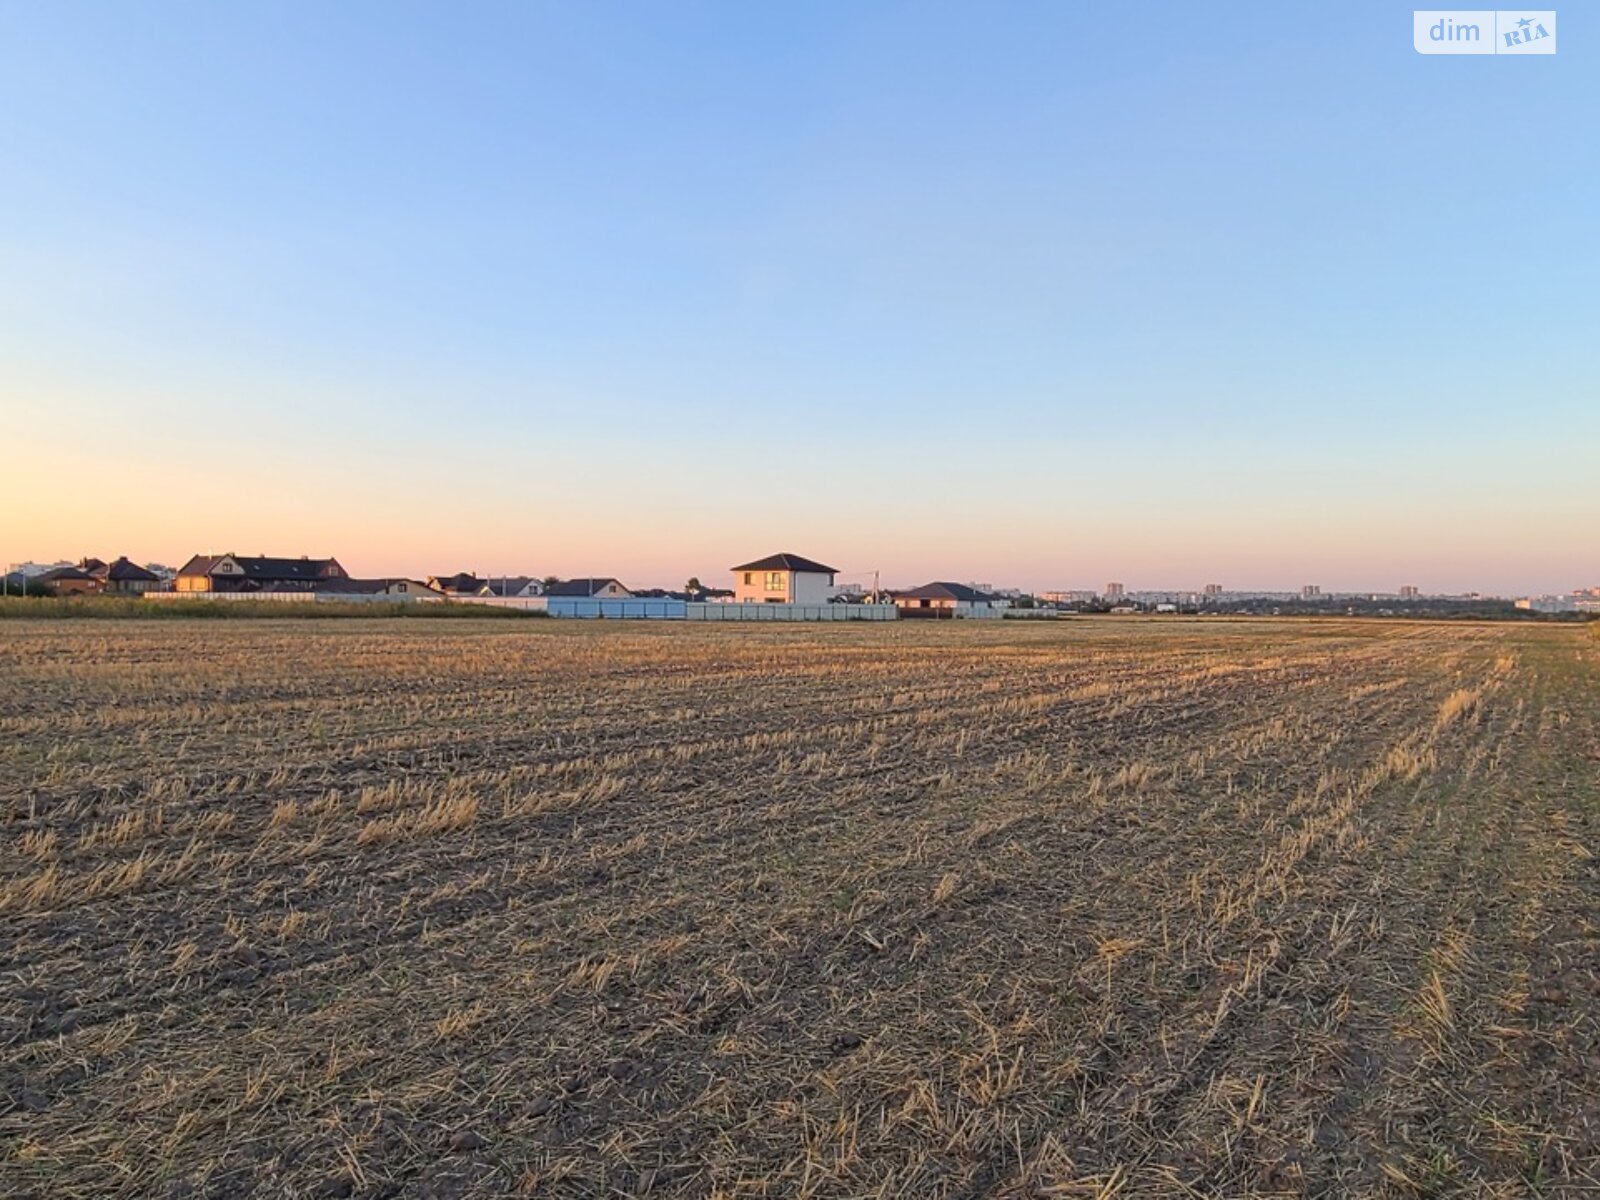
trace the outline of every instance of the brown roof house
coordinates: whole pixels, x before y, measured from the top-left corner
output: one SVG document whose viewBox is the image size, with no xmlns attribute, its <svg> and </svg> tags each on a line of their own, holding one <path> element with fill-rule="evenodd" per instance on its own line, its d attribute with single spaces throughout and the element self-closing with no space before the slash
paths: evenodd
<svg viewBox="0 0 1600 1200">
<path fill-rule="evenodd" d="M 195 555 L 178 571 L 175 588 L 179 592 L 234 592 L 315 590 L 325 580 L 348 578 L 348 574 L 336 559 L 253 557 L 230 555 Z"/>
<path fill-rule="evenodd" d="M 125 555 L 108 564 L 98 559 L 87 559 L 79 566 L 101 581 L 101 590 L 108 594 L 121 595 L 140 595 L 146 592 L 164 590 L 165 584 L 161 577 L 145 568 L 133 563 Z"/>
<path fill-rule="evenodd" d="M 62 566 L 46 571 L 35 577 L 34 581 L 46 587 L 56 596 L 83 595 L 97 594 L 101 589 L 101 581 L 90 573 L 77 566 Z"/>
<path fill-rule="evenodd" d="M 815 604 L 825 604 L 831 600 L 837 569 L 793 553 L 780 553 L 733 567 L 735 602 Z"/>
</svg>

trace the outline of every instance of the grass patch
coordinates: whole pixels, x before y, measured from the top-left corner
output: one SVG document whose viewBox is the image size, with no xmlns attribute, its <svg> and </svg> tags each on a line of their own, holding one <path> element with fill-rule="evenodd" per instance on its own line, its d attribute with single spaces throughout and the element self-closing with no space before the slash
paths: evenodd
<svg viewBox="0 0 1600 1200">
<path fill-rule="evenodd" d="M 319 601 L 299 603 L 264 601 L 147 601 L 136 597 L 75 596 L 71 597 L 0 597 L 0 619 L 35 619 L 150 620 L 205 619 L 220 620 L 377 618 L 382 619 L 512 619 L 549 616 L 543 610 L 509 608 L 475 604 L 440 602 L 359 602 Z"/>
</svg>

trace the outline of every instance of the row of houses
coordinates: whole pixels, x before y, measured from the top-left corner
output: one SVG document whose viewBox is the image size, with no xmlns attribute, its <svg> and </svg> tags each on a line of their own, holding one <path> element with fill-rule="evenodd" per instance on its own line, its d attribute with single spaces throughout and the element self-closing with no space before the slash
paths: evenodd
<svg viewBox="0 0 1600 1200">
<path fill-rule="evenodd" d="M 494 576 L 483 578 L 465 572 L 447 576 L 429 576 L 427 584 L 442 595 L 455 598 L 483 597 L 506 598 L 525 598 L 548 597 L 617 599 L 663 597 L 688 598 L 688 593 L 669 592 L 663 589 L 630 589 L 613 577 L 590 577 L 562 580 L 553 577 L 539 578 L 524 576 Z M 704 589 L 708 595 L 717 589 Z"/>
<path fill-rule="evenodd" d="M 179 595 L 309 593 L 351 597 L 440 598 L 427 582 L 400 577 L 353 578 L 335 558 L 244 556 L 229 553 L 218 555 L 194 555 L 176 574 L 173 591 Z"/>
<path fill-rule="evenodd" d="M 221 555 L 195 555 L 177 572 L 172 591 L 184 595 L 305 592 L 334 595 L 379 595 L 439 599 L 562 597 L 617 599 L 669 596 L 688 599 L 688 593 L 668 593 L 661 589 L 631 590 L 614 577 L 591 577 L 563 580 L 551 577 L 505 576 L 482 578 L 468 572 L 427 576 L 426 580 L 401 577 L 355 578 L 334 558 L 245 556 L 230 553 Z M 719 599 L 732 596 L 731 590 L 705 589 L 696 599 Z"/>
<path fill-rule="evenodd" d="M 998 616 L 1011 600 L 960 582 L 938 581 L 902 591 L 867 591 L 838 585 L 839 568 L 788 551 L 731 566 L 731 588 L 707 587 L 693 580 L 681 590 L 627 587 L 618 577 L 558 578 L 508 575 L 483 577 L 470 572 L 431 575 L 425 578 L 395 577 L 357 578 L 351 575 L 336 558 L 249 556 L 232 553 L 195 555 L 168 577 L 121 558 L 108 563 L 95 558 L 53 568 L 36 579 L 58 594 L 165 595 L 194 598 L 352 598 L 523 603 L 555 612 L 572 611 L 565 601 L 667 601 L 694 604 L 784 605 L 797 611 L 838 604 L 892 606 L 891 616 L 935 618 Z"/>
<path fill-rule="evenodd" d="M 101 594 L 131 596 L 162 590 L 169 585 L 168 579 L 146 567 L 133 563 L 124 555 L 108 563 L 98 558 L 84 558 L 74 565 L 55 566 L 29 577 L 32 582 L 58 595 L 88 595 Z"/>
</svg>

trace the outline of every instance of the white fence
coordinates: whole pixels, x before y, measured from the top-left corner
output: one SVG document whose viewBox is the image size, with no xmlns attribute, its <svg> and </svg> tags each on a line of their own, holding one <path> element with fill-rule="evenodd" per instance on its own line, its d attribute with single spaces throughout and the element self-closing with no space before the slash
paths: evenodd
<svg viewBox="0 0 1600 1200">
<path fill-rule="evenodd" d="M 412 594 L 380 594 L 301 591 L 278 592 L 143 592 L 144 600 L 162 602 L 200 601 L 205 602 L 296 603 L 320 602 L 355 603 L 420 603 L 439 602 L 443 597 Z"/>
<path fill-rule="evenodd" d="M 818 605 L 698 602 L 653 598 L 513 597 L 457 597 L 451 603 L 469 603 L 493 607 L 543 611 L 557 618 L 622 620 L 631 619 L 709 621 L 814 621 L 895 620 L 899 614 L 893 605 L 855 604 L 822 604 Z"/>
<path fill-rule="evenodd" d="M 688 620 L 719 621 L 878 621 L 897 620 L 899 611 L 891 604 L 823 604 L 819 605 L 744 603 L 711 603 L 691 602 L 686 605 Z"/>
<path fill-rule="evenodd" d="M 998 608 L 988 604 L 976 604 L 965 602 L 958 602 L 955 608 L 955 616 L 959 619 L 998 619 L 1009 614 L 1009 610 Z"/>
<path fill-rule="evenodd" d="M 173 592 L 148 592 L 144 594 L 145 601 L 164 602 L 183 602 L 188 601 L 211 602 L 261 602 L 282 603 L 313 602 L 319 597 L 313 592 Z"/>
<path fill-rule="evenodd" d="M 639 619 L 707 621 L 886 621 L 898 619 L 898 610 L 891 604 L 787 604 L 688 602 L 647 598 L 613 599 L 556 597 L 473 597 L 449 597 L 449 603 L 548 613 L 552 617 L 583 619 Z M 441 602 L 442 597 L 411 595 L 377 595 L 330 592 L 297 591 L 291 592 L 169 592 L 144 594 L 148 601 L 177 601 L 301 603 L 322 602 Z"/>
<path fill-rule="evenodd" d="M 515 610 L 536 611 L 547 611 L 547 598 L 542 596 L 536 597 L 458 596 L 449 598 L 451 603 L 465 603 L 495 608 L 507 608 Z"/>
<path fill-rule="evenodd" d="M 684 620 L 686 605 L 684 601 L 659 598 L 546 597 L 546 610 L 551 617 L 585 619 L 633 619 Z"/>
</svg>

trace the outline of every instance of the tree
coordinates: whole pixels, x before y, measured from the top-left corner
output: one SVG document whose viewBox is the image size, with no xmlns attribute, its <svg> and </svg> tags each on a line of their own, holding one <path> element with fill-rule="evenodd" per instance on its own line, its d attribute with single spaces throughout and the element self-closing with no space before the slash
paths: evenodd
<svg viewBox="0 0 1600 1200">
<path fill-rule="evenodd" d="M 705 589 L 698 577 L 694 576 L 689 578 L 684 586 L 685 592 L 691 594 L 698 594 L 704 592 Z"/>
</svg>

